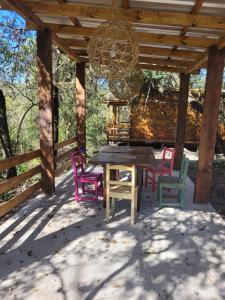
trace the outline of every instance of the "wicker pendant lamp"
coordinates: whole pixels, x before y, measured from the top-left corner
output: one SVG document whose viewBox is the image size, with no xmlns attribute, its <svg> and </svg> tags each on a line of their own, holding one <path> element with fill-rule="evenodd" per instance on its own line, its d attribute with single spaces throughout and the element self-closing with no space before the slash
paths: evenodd
<svg viewBox="0 0 225 300">
<path fill-rule="evenodd" d="M 97 76 L 105 78 L 109 80 L 112 79 L 120 79 L 126 76 L 131 73 L 138 61 L 139 49 L 135 36 L 135 33 L 130 23 L 116 19 L 117 0 L 114 0 L 113 3 L 112 15 L 112 19 L 108 21 L 102 23 L 95 31 L 88 44 L 88 52 L 89 60 L 90 64 L 94 71 Z"/>
<path fill-rule="evenodd" d="M 144 80 L 143 72 L 139 69 L 134 69 L 131 74 L 130 76 L 125 77 L 120 80 L 110 80 L 109 83 L 109 88 L 113 95 L 118 99 L 125 100 L 129 100 L 140 93 L 141 88 L 143 84 Z"/>
</svg>

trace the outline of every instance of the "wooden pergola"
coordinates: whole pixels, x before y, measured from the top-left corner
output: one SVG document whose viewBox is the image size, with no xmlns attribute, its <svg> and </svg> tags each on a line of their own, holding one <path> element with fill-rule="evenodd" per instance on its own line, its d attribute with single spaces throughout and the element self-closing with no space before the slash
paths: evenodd
<svg viewBox="0 0 225 300">
<path fill-rule="evenodd" d="M 175 145 L 176 151 L 175 168 L 179 169 L 184 147 L 184 137 L 188 98 L 190 75 L 198 72 L 200 68 L 207 68 L 202 126 L 200 140 L 199 157 L 194 199 L 195 203 L 205 203 L 209 201 L 212 176 L 212 167 L 218 121 L 219 104 L 223 79 L 225 52 L 225 5 L 212 0 L 192 0 L 188 1 L 168 0 L 152 0 L 147 1 L 121 0 L 117 14 L 119 18 L 131 22 L 136 31 L 136 35 L 140 48 L 139 61 L 138 65 L 143 69 L 157 70 L 180 73 L 180 91 Z M 86 113 L 85 86 L 85 66 L 88 62 L 87 44 L 95 29 L 101 22 L 110 18 L 112 14 L 111 6 L 113 1 L 101 0 L 92 1 L 64 0 L 35 1 L 29 0 L 0 0 L 1 8 L 14 10 L 26 19 L 28 29 L 37 29 L 37 53 L 39 73 L 39 107 L 40 147 L 42 163 L 42 187 L 45 192 L 50 193 L 54 192 L 55 183 L 53 170 L 55 162 L 53 132 L 53 94 L 52 71 L 52 43 L 54 43 L 73 60 L 76 61 L 76 97 L 77 119 L 77 137 L 78 145 L 85 147 L 86 141 L 85 117 Z"/>
</svg>

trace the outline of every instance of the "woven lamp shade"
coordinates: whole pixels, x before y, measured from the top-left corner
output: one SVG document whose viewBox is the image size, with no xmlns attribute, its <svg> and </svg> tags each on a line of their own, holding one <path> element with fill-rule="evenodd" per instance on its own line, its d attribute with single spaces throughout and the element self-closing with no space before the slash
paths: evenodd
<svg viewBox="0 0 225 300">
<path fill-rule="evenodd" d="M 97 76 L 105 78 L 109 80 L 114 79 L 120 79 L 131 73 L 138 61 L 139 49 L 138 45 L 135 38 L 135 34 L 130 24 L 122 21 L 114 20 L 110 20 L 102 23 L 95 31 L 93 35 L 88 44 L 88 52 L 89 60 L 90 64 L 94 71 Z"/>
<path fill-rule="evenodd" d="M 110 80 L 109 83 L 109 88 L 112 93 L 117 99 L 128 100 L 129 100 L 138 94 L 139 94 L 143 84 L 144 80 L 143 72 L 142 71 L 138 69 L 134 69 L 130 76 L 128 76 L 120 80 Z"/>
</svg>

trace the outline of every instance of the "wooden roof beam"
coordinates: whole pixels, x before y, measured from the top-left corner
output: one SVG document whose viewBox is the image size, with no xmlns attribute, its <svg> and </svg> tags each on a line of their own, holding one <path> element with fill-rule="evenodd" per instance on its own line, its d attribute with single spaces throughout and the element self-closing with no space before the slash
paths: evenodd
<svg viewBox="0 0 225 300">
<path fill-rule="evenodd" d="M 173 51 L 173 53 L 172 54 L 172 49 L 161 48 L 157 47 L 153 47 L 141 46 L 140 49 L 139 55 L 142 56 L 155 56 L 159 58 L 162 56 L 163 57 L 177 58 L 187 60 L 195 60 L 200 59 L 203 52 L 196 52 L 180 50 Z M 86 56 L 87 55 L 87 51 L 85 50 L 80 50 L 82 51 L 77 51 L 78 54 L 82 56 Z"/>
<path fill-rule="evenodd" d="M 81 25 L 79 21 L 76 17 L 71 17 L 69 18 L 71 22 L 72 22 L 75 27 L 81 27 Z M 66 0 L 57 0 L 59 3 L 64 4 L 66 3 Z M 89 38 L 84 36 L 84 39 L 87 41 L 89 41 Z"/>
<path fill-rule="evenodd" d="M 188 68 L 177 67 L 173 66 L 157 65 L 145 63 L 142 63 L 140 62 L 136 65 L 140 68 L 144 70 L 148 70 L 163 71 L 170 72 L 181 73 L 185 73 L 187 69 Z M 89 60 L 88 57 L 84 57 L 83 60 L 85 62 L 88 64 L 89 64 Z"/>
<path fill-rule="evenodd" d="M 6 7 L 8 9 L 15 11 L 19 14 L 25 19 L 28 20 L 35 25 L 38 30 L 42 31 L 48 28 L 42 21 L 39 17 L 38 17 L 20 0 L 1 0 L 1 4 L 2 8 Z M 76 61 L 79 62 L 80 60 L 78 55 L 68 47 L 64 41 L 57 37 L 57 35 L 53 32 L 52 31 L 52 36 L 53 42 L 67 54 L 71 59 Z"/>
<path fill-rule="evenodd" d="M 187 69 L 185 68 L 171 67 L 160 65 L 143 64 L 139 63 L 138 66 L 139 67 L 143 70 L 147 70 L 160 71 L 164 72 L 179 73 L 186 73 L 187 71 Z M 200 72 L 196 71 L 194 72 L 193 73 L 193 74 L 197 74 Z"/>
<path fill-rule="evenodd" d="M 147 57 L 139 56 L 139 60 L 138 61 L 143 63 L 152 64 L 156 64 L 168 66 L 181 67 L 187 67 L 191 66 L 192 62 L 184 60 L 180 60 L 166 59 L 150 57 Z"/>
<path fill-rule="evenodd" d="M 192 72 L 199 68 L 200 67 L 204 64 L 206 64 L 208 60 L 208 49 L 207 49 L 204 54 L 200 57 L 201 58 L 190 67 L 188 68 L 188 72 Z M 225 47 L 225 35 L 219 39 L 214 45 L 215 45 L 219 48 L 217 49 L 221 49 Z M 201 1 L 203 3 L 204 0 L 195 0 L 197 1 L 196 4 L 196 6 L 199 1 L 199 4 L 197 5 L 201 5 Z"/>
<path fill-rule="evenodd" d="M 204 28 L 219 29 L 225 29 L 225 19 L 223 15 L 219 16 L 203 15 L 194 15 L 182 13 L 167 12 L 135 9 L 127 9 L 119 8 L 116 13 L 118 17 L 131 22 L 137 23 L 179 26 L 198 27 Z M 43 1 L 25 1 L 24 1 L 34 13 L 39 13 L 53 15 L 57 16 L 78 17 L 83 17 L 93 19 L 110 19 L 112 14 L 112 9 L 109 7 L 96 6 L 76 4 L 66 4 L 54 3 Z"/>
<path fill-rule="evenodd" d="M 184 60 L 180 60 L 164 59 L 160 58 L 148 57 L 139 56 L 138 62 L 140 63 L 144 63 L 152 65 L 158 65 L 170 67 L 175 67 L 186 68 L 191 66 L 192 64 L 192 62 Z M 89 62 L 89 59 L 87 55 L 85 57 L 81 57 L 82 60 L 86 62 Z"/>
<path fill-rule="evenodd" d="M 192 61 L 188 61 L 188 59 L 191 60 L 198 59 L 202 56 L 200 55 L 204 52 L 197 52 L 193 51 L 193 52 L 189 51 L 177 50 L 175 51 L 171 49 L 162 48 L 147 46 L 140 46 L 140 55 L 146 55 L 161 56 L 165 57 L 166 56 L 176 57 L 186 59 L 183 61 L 181 60 L 177 60 L 167 59 L 168 62 L 179 65 L 179 66 L 183 65 L 188 66 L 190 67 L 193 63 Z M 82 40 L 68 39 L 64 39 L 64 40 L 68 45 L 70 48 L 75 49 L 79 48 L 86 51 L 87 47 L 87 42 Z M 143 57 L 142 59 L 147 61 L 148 59 L 153 61 L 153 60 L 157 61 L 157 58 Z M 158 60 L 165 61 L 165 59 L 162 59 L 158 58 Z"/>
<path fill-rule="evenodd" d="M 174 45 L 181 46 L 207 48 L 211 45 L 214 44 L 217 39 L 201 37 L 182 37 L 173 35 L 163 34 L 159 34 L 143 32 L 137 32 L 136 35 L 137 41 L 140 43 L 150 43 L 150 42 L 159 44 Z M 95 28 L 87 27 L 77 27 L 66 25 L 46 24 L 51 30 L 57 33 L 66 34 L 72 34 L 91 37 L 93 34 L 95 30 Z M 32 24 L 27 23 L 27 28 L 30 29 Z"/>
<path fill-rule="evenodd" d="M 192 15 L 196 15 L 199 11 L 201 7 L 203 4 L 204 0 L 196 0 L 196 1 L 190 13 Z M 188 26 L 184 26 L 181 31 L 180 34 L 180 38 L 181 36 L 184 40 L 186 35 L 187 34 L 189 26 L 188 28 Z M 177 45 L 176 44 L 173 48 L 173 50 L 176 50 L 177 49 Z"/>
<path fill-rule="evenodd" d="M 199 59 L 201 56 L 202 52 L 191 51 L 179 50 L 172 51 L 172 49 L 163 48 L 155 47 L 151 47 L 143 46 L 141 47 L 140 48 L 140 55 L 150 55 L 168 57 L 174 57 L 186 59 Z"/>
<path fill-rule="evenodd" d="M 156 61 L 145 61 L 139 60 L 138 65 L 141 69 L 153 70 L 158 71 L 162 71 L 180 73 L 186 73 L 187 71 L 187 67 L 180 65 L 182 66 L 176 65 L 166 65 L 166 64 L 163 60 L 162 62 Z M 89 59 L 86 55 L 86 57 L 82 57 L 81 59 L 88 64 L 89 63 Z M 198 74 L 198 71 L 194 71 L 191 73 L 195 74 Z M 165 61 L 167 61 L 166 59 Z"/>
</svg>

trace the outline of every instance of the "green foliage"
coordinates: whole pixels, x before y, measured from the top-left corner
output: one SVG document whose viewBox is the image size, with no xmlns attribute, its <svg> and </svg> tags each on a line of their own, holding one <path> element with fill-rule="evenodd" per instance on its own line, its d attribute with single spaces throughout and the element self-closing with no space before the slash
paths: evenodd
<svg viewBox="0 0 225 300">
<path fill-rule="evenodd" d="M 87 147 L 89 154 L 97 150 L 106 143 L 105 125 L 106 119 L 107 107 L 103 102 L 106 98 L 108 91 L 104 81 L 95 76 L 93 72 L 89 69 L 86 69 L 86 85 L 87 107 L 86 133 L 87 137 Z"/>
<path fill-rule="evenodd" d="M 60 52 L 55 46 L 53 49 L 53 67 L 54 81 L 59 90 L 59 142 L 75 136 L 76 126 L 76 119 L 75 110 L 76 106 L 75 97 L 76 90 L 75 89 L 75 63 L 70 61 L 68 57 Z"/>
<path fill-rule="evenodd" d="M 151 71 L 147 70 L 149 71 L 144 71 L 144 77 L 145 79 L 143 87 L 143 93 L 146 94 L 148 93 L 148 89 L 157 89 L 158 91 L 162 93 L 164 90 L 169 89 L 175 89 L 179 87 L 179 78 L 178 74 L 165 72 L 157 71 Z"/>
</svg>

